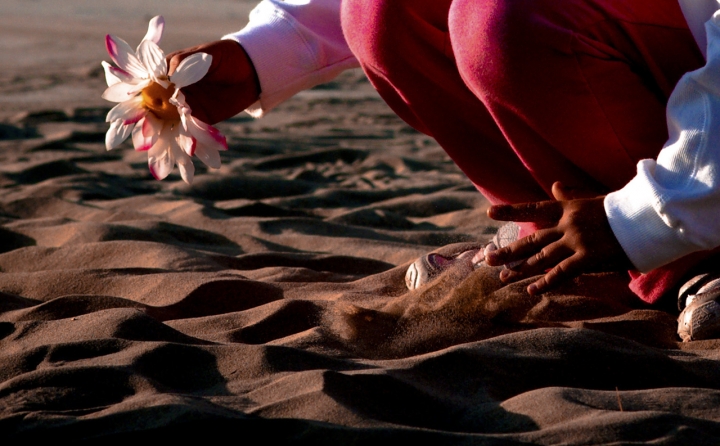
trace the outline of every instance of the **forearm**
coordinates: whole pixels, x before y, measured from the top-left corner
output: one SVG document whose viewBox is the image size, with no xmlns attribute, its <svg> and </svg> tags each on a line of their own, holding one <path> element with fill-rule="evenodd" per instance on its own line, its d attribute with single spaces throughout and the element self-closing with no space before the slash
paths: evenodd
<svg viewBox="0 0 720 446">
<path fill-rule="evenodd" d="M 707 58 L 706 47 L 707 49 L 707 41 L 704 24 L 711 18 L 713 14 L 718 8 L 718 0 L 679 0 L 679 4 L 688 25 L 703 55 Z"/>
<path fill-rule="evenodd" d="M 715 16 L 706 26 L 708 42 L 706 66 L 683 76 L 670 97 L 667 110 L 669 139 L 656 161 L 644 160 L 639 163 L 637 176 L 624 188 L 607 196 L 605 200 L 606 215 L 615 235 L 630 259 L 638 270 L 645 272 L 658 267 L 690 253 L 720 246 L 720 79 L 717 74 L 720 70 L 720 16 Z"/>
</svg>

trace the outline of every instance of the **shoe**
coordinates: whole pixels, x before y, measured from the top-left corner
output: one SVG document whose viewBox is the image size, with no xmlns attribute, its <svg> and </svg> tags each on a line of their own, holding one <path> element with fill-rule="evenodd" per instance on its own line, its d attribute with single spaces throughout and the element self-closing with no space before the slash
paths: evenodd
<svg viewBox="0 0 720 446">
<path fill-rule="evenodd" d="M 690 280 L 680 289 L 678 297 L 678 307 L 681 311 L 678 321 L 678 334 L 684 342 L 707 339 L 720 338 L 720 291 L 720 273 L 698 275 Z"/>
<path fill-rule="evenodd" d="M 468 272 L 486 265 L 485 261 L 485 255 L 490 252 L 506 246 L 518 239 L 520 228 L 517 224 L 511 222 L 501 226 L 491 241 L 483 246 L 466 246 L 457 253 L 449 255 L 443 255 L 436 253 L 431 253 L 417 259 L 408 269 L 405 277 L 406 285 L 409 290 L 414 290 L 430 282 L 453 265 L 461 265 L 468 266 Z M 520 262 L 514 262 L 513 265 L 505 265 L 511 267 Z"/>
</svg>

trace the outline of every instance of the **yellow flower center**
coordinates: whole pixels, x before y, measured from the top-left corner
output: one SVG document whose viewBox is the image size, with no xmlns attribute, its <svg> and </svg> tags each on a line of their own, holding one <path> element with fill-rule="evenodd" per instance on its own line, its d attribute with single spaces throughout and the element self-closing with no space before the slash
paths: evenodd
<svg viewBox="0 0 720 446">
<path fill-rule="evenodd" d="M 141 94 L 143 101 L 145 107 L 159 118 L 165 120 L 179 120 L 180 116 L 176 106 L 172 105 L 169 101 L 175 90 L 174 85 L 170 84 L 168 88 L 165 88 L 153 81 L 149 86 L 142 90 Z"/>
</svg>

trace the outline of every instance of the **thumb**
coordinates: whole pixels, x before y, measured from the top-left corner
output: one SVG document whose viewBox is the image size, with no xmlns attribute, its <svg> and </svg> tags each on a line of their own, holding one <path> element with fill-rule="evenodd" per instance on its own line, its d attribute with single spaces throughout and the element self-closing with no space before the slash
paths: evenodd
<svg viewBox="0 0 720 446">
<path fill-rule="evenodd" d="M 186 58 L 198 52 L 205 52 L 213 56 L 213 64 L 217 63 L 215 60 L 216 56 L 213 50 L 215 44 L 220 43 L 217 41 L 191 47 L 176 51 L 166 55 L 166 59 L 168 67 L 168 76 L 172 76 L 181 62 Z"/>
<path fill-rule="evenodd" d="M 551 190 L 553 197 L 558 201 L 566 201 L 572 199 L 569 193 L 564 184 L 559 181 L 553 183 Z"/>
<path fill-rule="evenodd" d="M 586 187 L 574 187 L 568 186 L 559 181 L 553 183 L 551 191 L 554 198 L 558 201 L 567 201 L 577 199 L 593 198 L 602 195 Z"/>
<path fill-rule="evenodd" d="M 177 51 L 170 54 L 166 56 L 166 59 L 168 68 L 167 75 L 172 76 L 176 70 L 181 61 L 192 53 L 186 50 L 180 50 L 182 51 Z"/>
</svg>

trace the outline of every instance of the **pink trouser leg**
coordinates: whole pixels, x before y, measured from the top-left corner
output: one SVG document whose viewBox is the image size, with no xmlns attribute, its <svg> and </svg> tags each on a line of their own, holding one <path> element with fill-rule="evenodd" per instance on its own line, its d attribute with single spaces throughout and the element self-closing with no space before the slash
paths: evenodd
<svg viewBox="0 0 720 446">
<path fill-rule="evenodd" d="M 373 85 L 394 111 L 413 127 L 435 138 L 459 167 L 492 203 L 509 203 L 547 199 L 546 194 L 527 168 L 515 154 L 486 108 L 467 87 L 460 77 L 453 55 L 447 25 L 448 10 L 452 2 L 448 0 L 343 0 L 343 28 L 350 47 L 358 58 Z"/>
<path fill-rule="evenodd" d="M 492 203 L 514 203 L 549 199 L 552 182 L 561 181 L 570 186 L 587 188 L 601 194 L 620 188 L 633 177 L 637 160 L 656 156 L 667 138 L 664 110 L 667 98 L 682 74 L 703 65 L 703 58 L 690 34 L 676 0 L 343 0 L 342 20 L 346 38 L 374 86 L 393 109 L 409 124 L 435 138 L 476 186 Z M 682 259 L 671 266 L 634 278 L 631 287 L 645 301 L 654 302 L 697 262 Z"/>
</svg>

